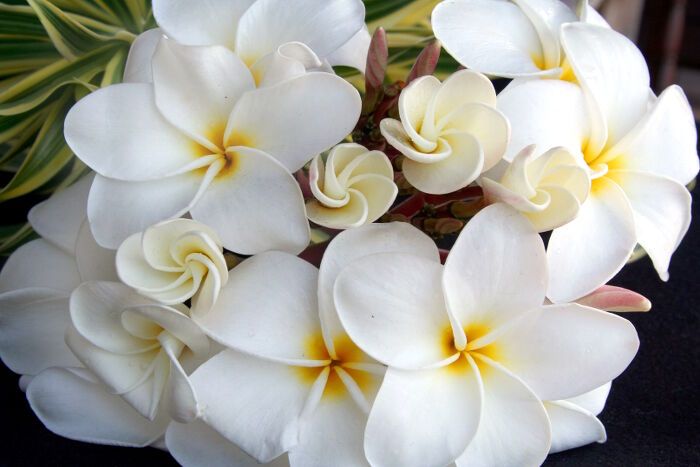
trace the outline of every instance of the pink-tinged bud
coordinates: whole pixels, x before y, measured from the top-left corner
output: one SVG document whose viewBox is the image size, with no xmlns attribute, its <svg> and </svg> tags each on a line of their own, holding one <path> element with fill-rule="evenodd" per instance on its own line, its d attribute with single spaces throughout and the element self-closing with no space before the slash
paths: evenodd
<svg viewBox="0 0 700 467">
<path fill-rule="evenodd" d="M 604 285 L 592 293 L 578 300 L 577 303 L 587 306 L 611 312 L 646 312 L 650 310 L 652 306 L 651 302 L 645 297 L 640 294 L 624 288 L 614 286 Z"/>
<path fill-rule="evenodd" d="M 439 41 L 435 40 L 430 43 L 418 56 L 411 70 L 407 79 L 407 84 L 420 77 L 433 74 L 437 66 L 441 50 L 441 45 Z"/>
<path fill-rule="evenodd" d="M 385 32 L 383 28 L 378 28 L 375 32 L 371 40 L 368 52 L 365 78 L 367 92 L 371 89 L 376 91 L 382 87 L 384 81 L 388 59 L 388 44 Z"/>
</svg>

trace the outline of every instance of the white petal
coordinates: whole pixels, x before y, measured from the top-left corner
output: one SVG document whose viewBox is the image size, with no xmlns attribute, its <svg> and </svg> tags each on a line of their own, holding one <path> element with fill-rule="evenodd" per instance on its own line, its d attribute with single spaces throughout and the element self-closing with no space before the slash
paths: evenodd
<svg viewBox="0 0 700 467">
<path fill-rule="evenodd" d="M 572 10 L 561 2 L 548 0 L 515 0 L 514 2 L 520 7 L 523 12 L 529 19 L 536 30 L 540 39 L 542 46 L 544 62 L 548 68 L 555 68 L 560 65 L 561 57 L 561 47 L 559 39 L 561 25 L 565 23 L 574 22 L 579 20 Z"/>
<path fill-rule="evenodd" d="M 537 397 L 522 381 L 502 367 L 475 357 L 483 383 L 484 393 L 481 421 L 476 434 L 466 450 L 456 461 L 457 467 L 478 466 L 510 466 L 541 465 L 548 453 L 551 437 L 548 418 L 542 403 Z"/>
<path fill-rule="evenodd" d="M 689 184 L 698 173 L 697 134 L 694 117 L 687 99 L 681 88 L 677 86 L 671 86 L 662 93 L 650 111 L 624 139 L 606 153 L 605 158 L 611 158 L 613 166 L 627 170 L 638 170 L 669 177 L 684 185 Z M 620 159 L 612 159 L 616 156 Z"/>
<path fill-rule="evenodd" d="M 228 349 L 212 358 L 193 373 L 191 379 L 203 408 L 203 420 L 227 439 L 235 443 L 260 462 L 269 462 L 296 444 L 298 439 L 299 421 L 311 386 L 301 369 L 246 356 Z"/>
<path fill-rule="evenodd" d="M 103 176 L 124 180 L 143 180 L 156 179 L 176 172 L 194 161 L 198 154 L 196 144 L 163 118 L 156 107 L 153 85 L 140 83 L 123 83 L 103 88 L 88 95 L 72 107 L 66 118 L 64 132 L 67 143 L 84 163 Z"/>
<path fill-rule="evenodd" d="M 486 207 L 469 222 L 458 238 L 446 261 L 443 283 L 449 308 L 464 326 L 475 325 L 496 328 L 521 314 L 541 305 L 544 300 L 547 275 L 546 257 L 542 240 L 527 221 L 516 211 L 502 204 Z"/>
<path fill-rule="evenodd" d="M 691 222 L 691 208 L 692 198 L 686 187 L 672 179 L 642 172 L 628 171 L 611 171 L 610 175 L 623 188 L 632 208 L 636 230 L 637 240 L 649 255 L 660 277 L 665 281 L 669 279 L 668 268 L 672 255 L 687 232 Z"/>
<path fill-rule="evenodd" d="M 480 103 L 490 107 L 494 107 L 497 101 L 494 86 L 488 78 L 480 73 L 469 70 L 460 70 L 453 74 L 443 82 L 434 99 L 429 108 L 430 118 L 437 121 L 447 116 L 454 111 L 468 104 Z"/>
<path fill-rule="evenodd" d="M 41 287 L 69 293 L 81 282 L 77 267 L 74 259 L 62 250 L 42 239 L 37 239 L 24 244 L 11 255 L 0 272 L 0 293 L 30 287 Z"/>
<path fill-rule="evenodd" d="M 263 56 L 273 51 L 281 44 L 294 41 L 305 43 L 320 57 L 325 57 L 338 49 L 352 38 L 364 25 L 364 4 L 358 0 L 308 0 L 302 3 L 292 3 L 285 0 L 258 0 L 246 12 L 241 19 L 236 38 L 236 52 L 250 65 Z"/>
<path fill-rule="evenodd" d="M 595 415 L 580 407 L 565 401 L 559 401 L 555 402 L 545 402 L 545 407 L 551 424 L 552 436 L 552 442 L 550 453 L 555 453 L 584 446 L 593 442 L 604 443 L 607 438 L 606 432 L 602 423 L 597 419 Z"/>
<path fill-rule="evenodd" d="M 367 199 L 368 207 L 368 212 L 366 222 L 371 223 L 376 221 L 390 209 L 398 194 L 398 188 L 394 182 L 392 173 L 391 179 L 378 174 L 365 174 L 354 176 L 349 183 L 352 188 L 351 190 L 356 190 L 360 193 Z"/>
<path fill-rule="evenodd" d="M 365 435 L 365 451 L 371 464 L 378 466 L 443 466 L 452 462 L 462 453 L 476 433 L 481 414 L 483 388 L 477 372 L 463 356 L 450 367 L 418 371 L 405 371 L 389 368 L 370 415 Z"/>
<path fill-rule="evenodd" d="M 93 235 L 98 244 L 104 247 L 115 249 L 128 237 L 162 220 L 183 215 L 188 211 L 202 183 L 202 179 L 197 173 L 188 173 L 155 181 L 141 182 L 125 182 L 97 176 L 91 190 L 88 205 L 88 216 Z"/>
<path fill-rule="evenodd" d="M 567 302 L 583 297 L 607 282 L 624 266 L 636 244 L 636 238 L 633 214 L 629 201 L 620 187 L 606 177 L 595 181 L 595 186 L 590 196 L 582 206 L 576 219 L 562 227 L 555 229 L 549 241 L 547 253 L 549 268 L 549 282 L 547 295 L 553 302 Z"/>
<path fill-rule="evenodd" d="M 169 361 L 164 354 L 158 354 L 157 350 L 130 355 L 122 355 L 106 351 L 94 345 L 78 333 L 73 327 L 69 327 L 66 336 L 66 344 L 81 362 L 85 366 L 114 394 L 118 394 L 145 418 L 153 420 L 157 417 L 169 370 Z"/>
<path fill-rule="evenodd" d="M 309 228 L 305 213 L 302 193 L 296 180 L 281 164 L 264 152 L 244 147 L 237 147 L 228 152 L 233 159 L 232 166 L 226 173 L 220 173 L 191 210 L 192 218 L 212 227 L 219 233 L 223 246 L 238 253 L 249 255 L 272 249 L 291 252 L 297 254 L 307 247 L 309 240 Z"/>
<path fill-rule="evenodd" d="M 320 267 L 318 285 L 318 302 L 323 330 L 325 339 L 330 351 L 334 339 L 342 337 L 345 333 L 337 315 L 336 309 L 333 299 L 333 288 L 340 271 L 356 259 L 376 253 L 408 253 L 439 263 L 439 252 L 433 240 L 416 228 L 406 223 L 394 222 L 383 224 L 370 224 L 354 229 L 344 231 L 334 238 L 325 251 Z"/>
<path fill-rule="evenodd" d="M 603 410 L 613 383 L 609 382 L 593 390 L 578 396 L 566 400 L 566 401 L 576 405 L 588 411 L 594 415 L 599 415 Z"/>
<path fill-rule="evenodd" d="M 361 225 L 372 222 L 377 219 L 370 220 L 368 217 L 369 211 L 368 202 L 365 196 L 357 190 L 348 190 L 348 202 L 344 206 L 336 208 L 328 208 L 314 199 L 306 204 L 306 211 L 308 219 L 316 224 L 333 229 L 348 229 L 361 226 Z"/>
<path fill-rule="evenodd" d="M 84 442 L 122 446 L 143 447 L 149 445 L 163 434 L 169 422 L 167 415 L 162 415 L 152 422 L 144 418 L 117 395 L 110 394 L 106 388 L 95 381 L 85 370 L 57 368 L 52 368 L 43 372 L 33 379 L 27 390 L 27 397 L 34 412 L 49 430 L 61 436 Z"/>
<path fill-rule="evenodd" d="M 29 288 L 0 294 L 0 356 L 5 365 L 15 372 L 21 374 L 35 375 L 46 368 L 54 366 L 79 366 L 78 362 L 66 345 L 64 339 L 65 331 L 70 322 L 67 294 L 47 289 L 35 288 Z"/>
<path fill-rule="evenodd" d="M 599 128 L 595 127 L 590 143 L 593 151 L 599 150 L 620 140 L 636 124 L 646 111 L 649 93 L 649 73 L 645 60 L 641 53 L 631 41 L 620 33 L 608 28 L 578 22 L 564 25 L 561 32 L 562 45 L 577 78 L 585 92 L 593 99 L 593 103 L 607 127 L 607 142 L 603 135 L 598 135 Z"/>
<path fill-rule="evenodd" d="M 314 52 L 305 44 L 298 42 L 290 42 L 281 45 L 273 52 L 266 55 L 259 60 L 251 67 L 251 71 L 258 87 L 268 87 L 306 74 L 307 70 L 320 68 L 323 64 Z"/>
<path fill-rule="evenodd" d="M 404 123 L 395 119 L 385 118 L 380 123 L 380 129 L 381 133 L 390 145 L 396 149 L 406 157 L 418 162 L 429 163 L 436 163 L 444 160 L 450 156 L 451 150 L 444 139 L 438 139 L 437 143 L 429 141 L 418 134 L 404 118 Z M 422 125 L 423 115 L 416 119 Z"/>
<path fill-rule="evenodd" d="M 535 59 L 542 62 L 544 57 L 541 43 L 536 31 L 531 22 L 518 6 L 505 1 L 470 0 L 464 1 L 441 2 L 432 12 L 432 25 L 436 36 L 441 42 L 446 50 L 459 62 L 466 67 L 483 73 L 505 77 L 532 76 L 543 72 L 535 63 Z"/>
<path fill-rule="evenodd" d="M 165 440 L 168 450 L 178 463 L 187 467 L 229 467 L 233 465 L 240 467 L 256 467 L 260 465 L 258 462 L 232 443 L 201 421 L 184 424 L 174 422 L 169 425 L 165 436 Z M 267 465 L 273 467 L 289 467 L 287 456 L 281 456 Z"/>
<path fill-rule="evenodd" d="M 388 365 L 410 369 L 423 368 L 437 364 L 455 354 L 454 348 L 448 345 L 452 334 L 441 288 L 442 267 L 439 263 L 409 254 L 401 253 L 380 253 L 355 260 L 341 272 L 335 284 L 334 300 L 341 323 L 355 343 L 372 357 Z"/>
<path fill-rule="evenodd" d="M 365 72 L 368 51 L 371 39 L 369 32 L 366 26 L 358 32 L 346 43 L 326 57 L 331 66 L 349 66 L 357 69 L 364 74 Z"/>
<path fill-rule="evenodd" d="M 367 416 L 355 403 L 349 396 L 336 399 L 324 397 L 307 420 L 301 425 L 299 444 L 291 449 L 289 453 L 290 464 L 302 466 L 333 467 L 345 467 L 368 466 L 363 447 L 364 433 L 367 420 Z"/>
<path fill-rule="evenodd" d="M 170 37 L 183 44 L 190 45 L 223 45 L 233 49 L 235 43 L 235 35 L 240 18 L 249 6 L 254 3 L 254 0 L 153 0 L 153 14 L 158 24 L 166 33 Z"/>
<path fill-rule="evenodd" d="M 117 281 L 118 279 L 115 264 L 115 252 L 98 245 L 90 229 L 89 221 L 85 219 L 79 233 L 75 249 L 76 251 L 75 259 L 80 276 L 81 282 L 98 280 L 103 281 Z"/>
<path fill-rule="evenodd" d="M 511 161 L 523 148 L 535 143 L 541 152 L 556 147 L 564 147 L 574 154 L 581 154 L 582 147 L 590 133 L 590 123 L 583 94 L 580 88 L 572 83 L 554 80 L 531 80 L 519 82 L 515 81 L 505 90 L 498 95 L 498 107 L 510 121 L 512 131 L 510 146 L 504 158 Z"/>
<path fill-rule="evenodd" d="M 231 271 L 228 283 L 223 289 L 214 307 L 207 313 L 196 315 L 195 319 L 210 337 L 225 345 L 256 356 L 283 361 L 325 360 L 329 358 L 322 340 L 317 308 L 316 287 L 318 274 L 316 268 L 300 258 L 282 252 L 266 252 L 247 259 Z"/>
<path fill-rule="evenodd" d="M 317 154 L 329 148 L 343 139 L 351 132 L 357 122 L 360 113 L 361 103 L 359 94 L 348 82 L 337 76 L 326 73 L 308 73 L 297 78 L 269 87 L 258 89 L 243 96 L 235 107 L 226 130 L 226 139 L 233 141 L 240 138 L 240 145 L 256 148 L 273 156 L 292 172 L 296 171 Z"/>
<path fill-rule="evenodd" d="M 445 118 L 448 122 L 444 129 L 446 131 L 466 132 L 475 137 L 481 146 L 484 153 L 484 162 L 483 171 L 489 170 L 501 160 L 507 149 L 510 139 L 510 125 L 506 117 L 499 111 L 492 107 L 482 104 L 468 104 L 457 110 L 453 114 Z"/>
<path fill-rule="evenodd" d="M 45 239 L 59 247 L 67 253 L 73 255 L 79 231 L 86 216 L 88 196 L 94 177 L 91 173 L 83 177 L 72 185 L 53 194 L 49 199 L 34 206 L 28 213 L 28 219 L 34 230 Z"/>
<path fill-rule="evenodd" d="M 153 345 L 152 341 L 139 338 L 128 332 L 122 324 L 122 312 L 128 308 L 138 306 L 157 305 L 153 301 L 141 296 L 125 285 L 115 282 L 87 282 L 78 287 L 71 295 L 70 309 L 73 323 L 78 332 L 93 344 L 111 352 L 120 353 L 127 353 L 147 350 Z"/>
<path fill-rule="evenodd" d="M 154 29 L 150 29 L 138 35 L 132 44 L 126 62 L 124 72 L 123 82 L 128 83 L 150 83 L 153 81 L 152 70 L 152 59 L 163 32 L 159 27 Z"/>
<path fill-rule="evenodd" d="M 153 76 L 156 104 L 163 116 L 172 124 L 204 145 L 209 142 L 208 148 L 223 150 L 227 146 L 222 138 L 229 115 L 242 94 L 255 88 L 253 77 L 248 69 L 235 53 L 222 46 L 211 46 L 203 47 L 184 46 L 164 37 L 160 42 L 153 57 Z"/>
<path fill-rule="evenodd" d="M 630 322 L 613 314 L 575 304 L 545 306 L 538 311 L 525 315 L 523 320 L 499 337 L 493 344 L 498 361 L 519 377 L 543 400 L 556 400 L 576 396 L 596 388 L 618 376 L 629 365 L 637 351 L 639 342 L 636 331 Z"/>
<path fill-rule="evenodd" d="M 404 159 L 402 166 L 403 173 L 409 183 L 419 190 L 431 194 L 444 194 L 453 192 L 465 187 L 474 181 L 481 173 L 484 167 L 484 152 L 478 140 L 472 135 L 468 133 L 453 133 L 443 136 L 451 152 L 447 158 L 431 163 L 424 163 L 415 161 L 408 158 Z"/>
<path fill-rule="evenodd" d="M 431 153 L 435 153 L 437 145 L 436 141 L 427 139 L 423 137 L 420 131 L 424 124 L 431 122 L 426 120 L 427 113 L 442 85 L 438 79 L 430 74 L 419 78 L 408 85 L 401 93 L 399 97 L 399 110 L 400 118 L 403 129 L 408 134 L 409 146 L 413 147 L 420 152 Z M 464 80 L 458 79 L 455 81 L 459 83 Z"/>
</svg>

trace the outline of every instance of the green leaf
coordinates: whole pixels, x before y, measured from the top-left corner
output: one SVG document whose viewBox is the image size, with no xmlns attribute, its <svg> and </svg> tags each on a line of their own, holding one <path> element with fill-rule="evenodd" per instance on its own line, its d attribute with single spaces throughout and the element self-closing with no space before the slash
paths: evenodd
<svg viewBox="0 0 700 467">
<path fill-rule="evenodd" d="M 29 71 L 46 66 L 53 62 L 57 59 L 58 55 L 51 42 L 33 40 L 21 39 L 6 40 L 0 39 L 0 78 L 16 74 Z"/>
<path fill-rule="evenodd" d="M 32 6 L 57 50 L 67 59 L 74 60 L 81 55 L 94 49 L 103 42 L 113 40 L 119 40 L 129 43 L 133 41 L 134 35 L 126 31 L 118 30 L 112 34 L 100 34 L 87 28 L 47 0 L 28 0 L 29 4 Z"/>
<path fill-rule="evenodd" d="M 72 158 L 72 153 L 66 144 L 63 135 L 63 125 L 65 117 L 72 103 L 70 92 L 64 92 L 64 96 L 60 99 L 53 103 L 30 150 L 21 166 L 15 175 L 10 181 L 0 192 L 0 201 L 5 201 L 28 193 L 42 186 L 57 174 Z"/>
<path fill-rule="evenodd" d="M 30 39 L 49 40 L 46 31 L 34 12 L 31 7 L 24 5 L 8 5 L 0 2 L 0 39 L 8 38 L 13 39 L 17 38 Z"/>
<path fill-rule="evenodd" d="M 10 254 L 17 248 L 23 244 L 33 239 L 38 238 L 29 224 L 25 222 L 25 224 L 12 225 L 8 226 L 0 226 L 0 255 L 5 256 Z"/>
<path fill-rule="evenodd" d="M 0 93 L 0 115 L 14 115 L 25 112 L 39 105 L 60 88 L 72 83 L 82 83 L 82 81 L 89 81 L 103 69 L 118 50 L 120 46 L 108 45 L 84 55 L 72 62 L 65 59 L 60 59 L 50 65 L 30 74 Z"/>
</svg>

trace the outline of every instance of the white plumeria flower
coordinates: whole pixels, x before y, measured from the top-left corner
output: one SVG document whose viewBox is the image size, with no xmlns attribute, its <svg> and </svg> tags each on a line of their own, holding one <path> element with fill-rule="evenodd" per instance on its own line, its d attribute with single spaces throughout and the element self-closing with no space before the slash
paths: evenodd
<svg viewBox="0 0 700 467">
<path fill-rule="evenodd" d="M 444 265 L 410 254 L 385 253 L 368 256 L 354 261 L 341 272 L 335 285 L 334 301 L 343 326 L 356 344 L 373 358 L 389 366 L 370 414 L 365 435 L 365 451 L 371 465 L 440 466 L 456 461 L 457 465 L 538 465 L 545 459 L 551 444 L 550 424 L 542 400 L 561 400 L 590 391 L 619 375 L 633 359 L 639 344 L 635 329 L 628 321 L 611 314 L 575 304 L 543 306 L 547 276 L 545 249 L 539 236 L 518 212 L 500 203 L 483 209 L 463 230 Z"/>
<path fill-rule="evenodd" d="M 142 233 L 133 235 L 123 242 L 117 251 L 116 260 L 117 272 L 122 282 L 144 295 L 166 305 L 180 304 L 192 298 L 193 312 L 206 312 L 214 303 L 221 289 L 228 279 L 228 268 L 217 233 L 207 226 L 189 219 L 175 219 L 156 224 Z"/>
<path fill-rule="evenodd" d="M 0 356 L 5 364 L 16 373 L 33 376 L 50 367 L 80 366 L 64 341 L 65 328 L 70 324 L 68 296 L 85 280 L 115 280 L 117 276 L 114 267 L 114 252 L 99 247 L 92 236 L 86 219 L 87 197 L 93 177 L 88 176 L 34 207 L 28 217 L 33 228 L 42 238 L 30 242 L 17 249 L 8 259 L 0 273 Z"/>
<path fill-rule="evenodd" d="M 575 218 L 582 204 L 586 199 L 590 190 L 591 182 L 587 171 L 580 165 L 579 160 L 565 148 L 554 148 L 539 156 L 535 155 L 536 146 L 532 145 L 520 152 L 507 167 L 499 181 L 495 181 L 485 176 L 480 179 L 480 183 L 489 202 L 503 202 L 518 210 L 529 219 L 534 228 L 539 232 L 546 232 L 567 223 Z"/>
<path fill-rule="evenodd" d="M 431 17 L 434 33 L 448 52 L 465 67 L 490 75 L 509 78 L 537 77 L 572 80 L 574 76 L 561 45 L 560 30 L 563 24 L 580 21 L 607 26 L 605 20 L 585 2 L 577 8 L 581 14 L 577 15 L 574 10 L 559 0 L 446 0 L 436 6 Z"/>
<path fill-rule="evenodd" d="M 175 420 L 190 421 L 198 415 L 198 406 L 195 393 L 186 374 L 209 355 L 209 340 L 190 318 L 187 307 L 180 305 L 169 307 L 139 295 L 128 287 L 119 282 L 85 282 L 71 294 L 70 302 L 71 324 L 66 334 L 66 343 L 82 363 L 114 393 L 120 395 L 144 417 L 154 420 L 166 403 L 170 414 Z"/>
<path fill-rule="evenodd" d="M 199 425 L 174 425 L 168 430 L 166 441 L 173 455 L 186 466 L 223 464 L 231 443 L 235 443 L 259 461 L 266 462 L 287 451 L 292 466 L 367 465 L 363 451 L 363 435 L 369 409 L 385 369 L 363 353 L 349 340 L 338 319 L 333 302 L 333 285 L 340 270 L 355 259 L 381 251 L 412 252 L 427 260 L 440 261 L 434 242 L 407 224 L 372 224 L 342 232 L 329 245 L 319 271 L 301 259 L 277 252 L 264 253 L 247 260 L 232 270 L 230 279 L 213 309 L 197 321 L 212 338 L 234 350 L 226 350 L 203 365 L 191 377 L 203 408 L 202 419 L 210 428 Z M 199 444 L 199 457 L 192 456 L 193 436 Z"/>
<path fill-rule="evenodd" d="M 352 66 L 364 72 L 370 36 L 364 23 L 365 11 L 363 1 L 357 0 L 256 0 L 154 0 L 153 5 L 154 18 L 168 36 L 185 45 L 223 45 L 236 52 L 253 71 L 259 84 L 269 81 L 279 82 L 284 76 L 304 73 L 306 69 L 325 69 L 332 72 L 331 65 Z"/>
<path fill-rule="evenodd" d="M 576 155 L 592 177 L 591 193 L 574 221 L 554 230 L 547 247 L 550 273 L 548 297 L 555 302 L 574 300 L 586 295 L 609 281 L 625 264 L 637 242 L 647 251 L 662 279 L 667 281 L 670 258 L 688 229 L 691 216 L 691 198 L 685 186 L 698 174 L 697 135 L 692 111 L 681 88 L 672 85 L 657 97 L 650 91 L 648 69 L 640 52 L 627 38 L 610 29 L 579 23 L 562 26 L 562 42 L 581 87 L 565 82 L 546 80 L 515 82 L 499 96 L 499 107 L 512 122 L 514 131 L 506 159 L 510 159 L 524 147 L 534 143 L 541 147 L 563 146 Z"/>
<path fill-rule="evenodd" d="M 395 200 L 399 190 L 394 181 L 394 173 L 392 165 L 387 156 L 382 151 L 369 151 L 361 145 L 346 142 L 335 147 L 328 154 L 325 164 L 320 154 L 312 162 L 310 168 L 310 186 L 315 199 L 306 203 L 307 217 L 316 224 L 335 229 L 346 229 L 374 222 L 387 212 Z"/>
<path fill-rule="evenodd" d="M 497 164 L 501 159 L 508 145 L 510 130 L 509 123 L 496 107 L 496 93 L 490 80 L 481 74 L 468 70 L 462 70 L 453 74 L 443 83 L 433 76 L 424 76 L 414 81 L 402 91 L 399 100 L 400 121 L 393 119 L 383 119 L 380 125 L 381 133 L 389 143 L 406 157 L 402 167 L 403 173 L 408 182 L 420 191 L 432 194 L 443 194 L 456 191 L 470 184 L 483 172 Z"/>
<path fill-rule="evenodd" d="M 358 92 L 342 78 L 326 73 L 310 73 L 274 86 L 256 89 L 250 71 L 234 53 L 223 47 L 187 47 L 162 37 L 153 58 L 153 83 L 126 83 L 107 87 L 90 94 L 77 103 L 68 114 L 65 125 L 66 140 L 78 157 L 98 173 L 90 193 L 88 215 L 95 238 L 103 246 L 115 248 L 129 236 L 165 219 L 180 217 L 187 212 L 196 220 L 208 225 L 219 233 L 224 247 L 247 255 L 274 248 L 297 253 L 308 245 L 309 233 L 301 190 L 291 173 L 299 169 L 315 155 L 343 139 L 353 128 L 359 115 L 361 104 Z"/>
</svg>

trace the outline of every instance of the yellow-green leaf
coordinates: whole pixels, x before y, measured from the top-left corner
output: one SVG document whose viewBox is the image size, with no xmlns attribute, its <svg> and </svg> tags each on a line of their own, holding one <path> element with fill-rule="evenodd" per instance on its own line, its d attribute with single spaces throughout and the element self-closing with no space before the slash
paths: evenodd
<svg viewBox="0 0 700 467">
<path fill-rule="evenodd" d="M 72 102 L 69 92 L 65 92 L 63 97 L 51 104 L 51 108 L 43 123 L 34 143 L 21 166 L 15 175 L 10 181 L 0 192 L 0 201 L 11 199 L 28 193 L 42 186 L 57 174 L 71 159 L 72 153 L 66 144 L 63 135 L 63 122 Z"/>
</svg>

